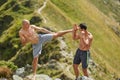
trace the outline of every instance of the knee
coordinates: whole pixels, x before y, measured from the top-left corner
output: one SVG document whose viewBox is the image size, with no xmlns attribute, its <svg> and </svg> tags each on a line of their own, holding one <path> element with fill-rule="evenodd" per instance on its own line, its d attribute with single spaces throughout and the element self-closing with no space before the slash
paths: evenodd
<svg viewBox="0 0 120 80">
<path fill-rule="evenodd" d="M 74 64 L 73 63 L 73 68 L 76 69 L 78 69 L 78 65 Z"/>
<path fill-rule="evenodd" d="M 59 35 L 58 33 L 54 33 L 53 36 L 54 39 L 60 36 Z"/>
<path fill-rule="evenodd" d="M 33 59 L 33 63 L 34 62 L 38 61 L 38 57 L 36 57 Z"/>
<path fill-rule="evenodd" d="M 73 64 L 74 69 L 75 68 L 75 64 Z"/>
<path fill-rule="evenodd" d="M 86 64 L 82 64 L 82 68 L 85 69 L 89 66 Z"/>
</svg>

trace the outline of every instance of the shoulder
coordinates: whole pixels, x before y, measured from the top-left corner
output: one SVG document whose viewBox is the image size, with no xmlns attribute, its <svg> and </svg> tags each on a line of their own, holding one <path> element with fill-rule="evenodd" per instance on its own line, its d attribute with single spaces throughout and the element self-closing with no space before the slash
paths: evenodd
<svg viewBox="0 0 120 80">
<path fill-rule="evenodd" d="M 35 25 L 30 25 L 32 29 L 39 30 L 37 29 L 41 29 L 41 28 Z"/>
<path fill-rule="evenodd" d="M 92 33 L 88 32 L 90 38 L 92 39 L 93 37 Z"/>
<path fill-rule="evenodd" d="M 25 31 L 21 28 L 19 31 L 19 35 L 22 35 L 20 36 L 24 35 Z"/>
<path fill-rule="evenodd" d="M 19 36 L 22 37 L 23 35 L 23 33 L 20 29 L 19 34 Z"/>
<path fill-rule="evenodd" d="M 23 32 L 23 30 L 21 28 L 19 31 L 19 34 L 22 34 Z"/>
<path fill-rule="evenodd" d="M 87 33 L 92 36 L 92 33 L 90 32 Z"/>
<path fill-rule="evenodd" d="M 35 28 L 37 26 L 34 25 L 30 25 L 31 28 Z"/>
<path fill-rule="evenodd" d="M 83 31 L 81 31 L 80 34 L 85 34 L 85 32 Z"/>
</svg>

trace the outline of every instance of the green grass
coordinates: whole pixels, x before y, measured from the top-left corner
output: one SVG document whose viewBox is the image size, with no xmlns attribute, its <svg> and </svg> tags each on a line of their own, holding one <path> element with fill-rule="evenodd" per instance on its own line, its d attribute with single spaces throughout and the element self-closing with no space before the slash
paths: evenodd
<svg viewBox="0 0 120 80">
<path fill-rule="evenodd" d="M 20 64 L 24 64 L 29 63 L 32 61 L 32 50 L 30 46 L 24 47 L 22 49 L 22 47 L 19 40 L 18 32 L 21 26 L 21 23 L 22 19 L 26 18 L 26 19 L 30 20 L 35 16 L 39 17 L 44 16 L 45 20 L 46 18 L 47 23 L 40 22 L 34 23 L 40 26 L 47 26 L 51 29 L 55 31 L 70 29 L 71 29 L 74 23 L 78 24 L 82 22 L 86 22 L 88 26 L 88 30 L 93 34 L 94 38 L 91 50 L 91 55 L 95 62 L 99 64 L 99 67 L 96 72 L 91 75 L 97 80 L 107 80 L 111 78 L 110 80 L 112 80 L 111 74 L 115 74 L 116 78 L 118 75 L 120 78 L 120 69 L 119 65 L 120 61 L 119 56 L 120 56 L 119 51 L 120 53 L 119 45 L 120 47 L 120 39 L 113 31 L 109 26 L 113 26 L 113 25 L 117 26 L 117 22 L 119 21 L 119 12 L 117 6 L 115 6 L 115 3 L 111 3 L 114 1 L 110 0 L 109 2 L 110 4 L 105 5 L 103 1 L 104 0 L 90 0 L 92 1 L 86 0 L 48 0 L 48 2 L 46 6 L 41 13 L 41 15 L 36 12 L 39 7 L 41 7 L 44 0 L 40 0 L 36 1 L 32 0 L 30 1 L 34 1 L 29 5 L 25 5 L 25 1 L 12 0 L 8 0 L 7 2 L 2 5 L 1 4 L 0 11 L 1 15 L 0 16 L 0 21 L 6 15 L 10 15 L 13 19 L 13 21 L 8 24 L 10 26 L 4 26 L 3 31 L 1 31 L 0 35 L 0 43 L 1 49 L 0 54 L 4 53 L 4 57 L 2 58 L 8 58 L 5 56 L 12 54 L 10 57 L 10 60 L 16 60 L 15 64 L 16 63 L 18 62 L 23 58 L 25 61 L 26 57 L 30 57 L 28 61 L 22 62 L 22 60 L 19 64 L 20 66 L 24 66 Z M 45 63 L 52 58 L 56 58 L 56 55 L 60 54 L 59 53 L 59 43 L 55 43 L 54 41 L 48 45 L 45 45 L 44 48 L 43 53 L 49 53 L 45 55 L 41 55 L 40 59 L 41 59 L 40 63 Z M 70 33 L 64 36 L 64 37 L 69 49 L 68 50 L 69 52 L 72 51 L 74 55 L 78 45 L 78 41 L 76 41 L 72 40 L 72 34 Z M 117 20 L 112 19 L 109 13 L 115 14 L 115 16 L 111 16 Z M 10 5 L 10 4 L 15 1 L 14 7 Z M 15 6 L 18 5 L 18 11 L 15 11 L 16 7 Z M 40 73 L 45 72 L 47 71 L 42 70 L 44 71 L 40 71 Z M 115 13 L 112 9 L 113 9 L 117 10 L 116 11 Z M 48 70 L 50 74 L 52 74 L 50 70 Z M 2 49 L 2 44 L 4 48 L 5 46 L 5 51 L 3 47 Z M 58 76 L 54 74 L 53 74 L 53 75 Z M 53 44 L 55 45 L 50 45 Z M 73 69 L 72 72 L 73 74 Z M 53 72 L 56 73 L 58 72 Z"/>
<path fill-rule="evenodd" d="M 120 10 L 118 9 L 120 9 L 119 5 L 119 1 L 117 0 L 96 0 L 98 1 L 94 0 L 89 1 L 92 2 L 94 5 L 95 3 L 95 6 L 101 10 L 101 11 L 107 15 L 112 18 L 113 16 L 115 18 L 117 22 L 120 22 L 119 16 L 120 16 L 119 12 L 120 14 Z"/>
<path fill-rule="evenodd" d="M 43 15 L 45 15 L 49 21 L 49 24 L 55 26 L 53 25 L 57 26 L 69 24 L 71 25 L 69 28 L 72 28 L 72 25 L 74 23 L 80 24 L 78 23 L 82 22 L 86 22 L 88 25 L 88 30 L 93 34 L 94 38 L 92 47 L 91 52 L 94 60 L 99 64 L 100 64 L 100 61 L 103 61 L 103 63 L 105 62 L 107 70 L 111 73 L 117 73 L 115 74 L 119 75 L 120 66 L 119 68 L 118 63 L 120 63 L 119 56 L 120 56 L 119 53 L 120 51 L 118 47 L 120 46 L 120 41 L 119 43 L 120 38 L 110 29 L 108 25 L 105 21 L 106 20 L 104 19 L 109 20 L 109 25 L 111 25 L 111 23 L 115 23 L 113 24 L 116 25 L 116 22 L 115 22 L 107 16 L 105 15 L 91 3 L 88 1 L 78 0 L 74 1 L 70 1 L 66 0 L 67 1 L 57 0 L 51 0 L 50 4 L 49 2 L 48 5 L 50 7 L 48 7 L 43 11 Z M 71 43 L 70 39 L 73 39 L 70 36 L 72 35 L 68 35 L 64 37 L 67 37 L 66 41 L 71 49 L 72 49 L 74 53 L 77 47 L 77 43 Z M 60 17 L 58 17 L 62 15 L 62 16 L 67 18 L 71 21 L 69 23 L 65 20 Z M 65 28 L 64 26 L 60 26 L 62 27 L 60 28 L 64 30 Z M 56 22 L 60 20 L 64 21 L 62 22 L 58 22 L 60 23 Z M 56 28 L 59 30 L 59 27 Z M 57 18 L 55 17 L 56 15 L 57 17 Z M 98 58 L 101 57 L 101 59 Z M 99 75 L 100 74 L 96 75 L 99 76 Z M 56 12 L 57 9 L 57 14 Z M 112 55 L 112 59 L 111 57 Z"/>
</svg>

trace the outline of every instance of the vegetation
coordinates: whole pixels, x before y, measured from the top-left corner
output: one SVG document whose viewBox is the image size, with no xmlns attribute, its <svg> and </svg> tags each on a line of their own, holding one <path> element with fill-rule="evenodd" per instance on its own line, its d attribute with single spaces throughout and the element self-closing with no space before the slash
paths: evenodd
<svg viewBox="0 0 120 80">
<path fill-rule="evenodd" d="M 0 78 L 11 78 L 12 75 L 18 67 L 16 65 L 15 66 L 13 62 L 0 61 Z"/>
<path fill-rule="evenodd" d="M 20 42 L 18 32 L 21 27 L 21 22 L 24 18 L 29 19 L 31 23 L 36 25 L 38 26 L 42 26 L 51 30 L 56 31 L 64 30 L 73 28 L 72 27 L 74 23 L 78 24 L 82 22 L 86 22 L 88 26 L 88 30 L 92 33 L 94 37 L 93 44 L 91 50 L 91 54 L 92 58 L 98 65 L 98 67 L 96 68 L 91 69 L 91 76 L 95 78 L 95 80 L 112 80 L 120 77 L 120 69 L 119 65 L 120 61 L 119 56 L 120 56 L 119 51 L 120 53 L 119 45 L 120 47 L 120 36 L 119 38 L 120 32 L 119 24 L 120 20 L 119 18 L 120 14 L 118 4 L 119 4 L 118 0 L 112 1 L 114 0 L 70 0 L 48 0 L 47 3 L 46 7 L 42 10 L 41 14 L 38 14 L 37 11 L 43 4 L 44 0 L 25 0 L 27 1 L 19 0 L 1 0 L 0 3 L 0 56 L 0 60 L 5 60 L 4 62 L 0 62 L 0 64 L 4 64 L 11 70 L 7 70 L 10 72 L 13 71 L 18 67 L 13 67 L 13 63 L 12 65 L 11 62 L 6 63 L 5 61 L 13 61 L 16 66 L 20 67 L 24 66 L 27 64 L 31 64 L 33 58 L 31 44 L 27 44 L 27 46 L 22 46 Z M 49 43 L 44 45 L 42 53 L 39 58 L 39 64 L 46 64 L 49 60 L 54 59 L 55 59 L 60 62 L 65 62 L 65 61 L 60 54 L 60 48 L 59 41 L 57 40 L 53 40 L 53 41 Z M 72 34 L 66 34 L 64 38 L 65 42 L 66 42 L 68 47 L 67 51 L 70 52 L 74 53 L 78 46 L 78 41 L 73 41 L 71 35 Z M 38 70 L 38 73 L 44 73 L 49 75 L 53 77 L 58 76 L 63 76 L 65 75 L 61 75 L 62 71 L 57 71 L 49 68 L 45 69 L 43 68 L 42 70 Z M 72 65 L 72 60 L 68 60 L 69 65 Z M 42 18 L 46 18 L 46 23 L 44 23 L 44 19 Z M 74 75 L 72 68 L 71 71 Z"/>
</svg>

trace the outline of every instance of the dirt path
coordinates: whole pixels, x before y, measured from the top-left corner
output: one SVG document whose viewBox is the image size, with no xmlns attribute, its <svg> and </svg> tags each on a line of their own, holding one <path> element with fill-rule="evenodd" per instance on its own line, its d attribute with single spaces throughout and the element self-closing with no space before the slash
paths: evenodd
<svg viewBox="0 0 120 80">
<path fill-rule="evenodd" d="M 41 7 L 37 10 L 38 14 L 40 14 L 42 18 L 44 23 L 47 23 L 47 21 L 44 16 L 42 16 L 41 12 L 46 6 L 48 0 L 45 0 L 42 7 Z"/>
</svg>

